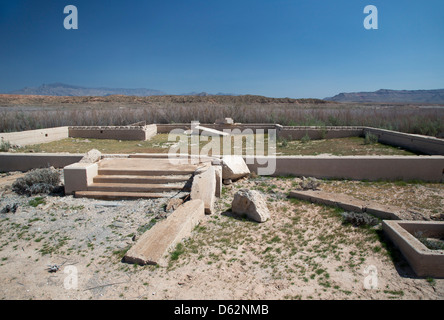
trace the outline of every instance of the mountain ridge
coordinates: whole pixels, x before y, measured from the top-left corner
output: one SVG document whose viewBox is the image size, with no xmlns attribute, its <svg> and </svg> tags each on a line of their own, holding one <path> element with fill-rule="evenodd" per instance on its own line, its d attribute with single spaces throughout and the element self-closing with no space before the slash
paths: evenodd
<svg viewBox="0 0 444 320">
<path fill-rule="evenodd" d="M 86 87 L 67 84 L 56 82 L 57 83 L 43 84 L 37 87 L 27 87 L 20 89 L 11 91 L 6 94 L 15 95 L 33 95 L 56 96 L 106 96 L 115 95 L 138 96 L 154 96 L 173 95 L 160 90 L 143 88 L 119 88 L 97 87 Z M 211 96 L 218 95 L 237 96 L 237 94 L 227 93 L 222 93 L 212 94 L 205 92 L 192 92 L 188 93 L 183 93 L 178 95 L 185 96 L 191 95 L 194 96 Z"/>
<path fill-rule="evenodd" d="M 323 100 L 339 102 L 355 102 L 364 103 L 368 102 L 381 103 L 416 103 L 439 104 L 444 104 L 444 89 L 422 90 L 401 90 L 381 89 L 373 92 L 360 92 L 340 93 L 332 97 L 325 98 Z"/>
</svg>

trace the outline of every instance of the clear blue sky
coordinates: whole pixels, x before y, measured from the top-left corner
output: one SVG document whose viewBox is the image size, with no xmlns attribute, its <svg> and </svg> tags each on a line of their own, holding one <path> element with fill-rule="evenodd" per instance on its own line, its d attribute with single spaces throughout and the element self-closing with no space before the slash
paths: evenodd
<svg viewBox="0 0 444 320">
<path fill-rule="evenodd" d="M 0 93 L 22 88 L 56 82 L 93 87 L 150 88 L 177 94 L 194 91 L 216 93 L 258 94 L 273 97 L 322 98 L 342 92 L 361 91 L 373 91 L 379 89 L 433 89 L 444 88 L 444 1 L 440 0 L 195 0 L 130 0 L 126 1 L 28 0 L 0 0 Z M 363 25 L 365 5 L 377 5 L 379 16 L 379 30 L 366 30 Z M 78 8 L 78 30 L 65 30 L 63 7 L 71 4 Z"/>
</svg>

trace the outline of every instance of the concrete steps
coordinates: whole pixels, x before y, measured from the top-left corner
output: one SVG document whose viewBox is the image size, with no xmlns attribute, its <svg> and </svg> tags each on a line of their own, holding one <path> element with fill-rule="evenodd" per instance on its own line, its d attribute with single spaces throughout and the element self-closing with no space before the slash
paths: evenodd
<svg viewBox="0 0 444 320">
<path fill-rule="evenodd" d="M 120 192 L 98 191 L 75 191 L 75 198 L 88 198 L 102 200 L 126 200 L 147 199 L 163 198 L 166 195 L 164 193 L 134 192 Z"/>
<path fill-rule="evenodd" d="M 92 183 L 88 184 L 87 190 L 75 192 L 75 197 L 81 197 L 105 200 L 118 200 L 148 198 L 159 198 L 180 192 L 190 192 L 190 181 L 197 166 L 195 165 L 170 163 L 168 159 L 146 158 L 141 159 L 135 158 L 116 158 L 114 159 L 105 159 L 100 161 L 98 167 L 98 174 L 93 179 Z"/>
<path fill-rule="evenodd" d="M 179 184 L 153 184 L 131 183 L 94 183 L 88 186 L 88 191 L 105 191 L 128 192 L 161 192 L 180 191 L 185 188 L 185 183 Z"/>
<path fill-rule="evenodd" d="M 128 183 L 149 184 L 161 184 L 181 182 L 186 182 L 193 176 L 190 174 L 187 175 L 179 175 L 157 176 L 133 175 L 99 175 L 93 178 L 94 183 L 119 183 L 124 184 Z"/>
</svg>

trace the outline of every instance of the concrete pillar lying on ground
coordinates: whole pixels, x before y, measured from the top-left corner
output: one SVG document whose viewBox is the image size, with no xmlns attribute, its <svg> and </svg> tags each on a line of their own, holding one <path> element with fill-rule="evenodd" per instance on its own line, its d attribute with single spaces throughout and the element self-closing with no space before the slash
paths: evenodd
<svg viewBox="0 0 444 320">
<path fill-rule="evenodd" d="M 75 163 L 64 167 L 64 174 L 65 194 L 69 195 L 74 193 L 74 191 L 84 191 L 88 190 L 88 185 L 93 184 L 93 178 L 98 175 L 98 163 Z"/>
<path fill-rule="evenodd" d="M 320 191 L 305 190 L 305 191 L 300 190 L 290 191 L 289 196 L 298 199 L 326 205 L 339 207 L 347 211 L 358 212 L 365 212 L 383 219 L 392 219 L 396 220 L 408 218 L 413 219 L 419 219 L 423 218 L 420 212 L 408 211 L 398 207 L 389 205 L 383 205 L 373 201 L 363 201 L 348 195 L 335 193 L 331 193 Z"/>
<path fill-rule="evenodd" d="M 210 214 L 214 213 L 214 205 L 216 193 L 216 174 L 214 166 L 208 166 L 197 170 L 192 183 L 190 198 L 193 200 L 200 199 L 204 202 L 205 210 L 205 214 Z"/>
<path fill-rule="evenodd" d="M 167 252 L 175 246 L 182 240 L 190 235 L 193 229 L 204 217 L 204 204 L 202 200 L 192 200 L 183 204 L 166 219 L 157 223 L 149 230 L 144 233 L 133 247 L 128 251 L 124 257 L 124 262 L 134 263 L 142 265 L 151 264 L 156 264 L 165 265 L 167 261 L 166 256 Z"/>
</svg>

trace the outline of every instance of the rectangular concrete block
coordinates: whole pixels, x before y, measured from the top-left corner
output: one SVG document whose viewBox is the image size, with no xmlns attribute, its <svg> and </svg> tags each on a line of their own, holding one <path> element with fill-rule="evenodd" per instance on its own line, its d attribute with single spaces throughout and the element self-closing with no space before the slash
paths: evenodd
<svg viewBox="0 0 444 320">
<path fill-rule="evenodd" d="M 221 197 L 222 187 L 222 167 L 218 165 L 217 165 L 213 167 L 215 168 L 216 183 L 216 188 L 215 193 L 216 197 Z"/>
<path fill-rule="evenodd" d="M 205 166 L 204 168 L 197 171 L 193 179 L 190 196 L 191 200 L 199 199 L 204 202 L 205 210 L 205 214 L 210 214 L 214 213 L 214 206 L 216 190 L 216 174 L 214 166 Z"/>
<path fill-rule="evenodd" d="M 125 262 L 140 264 L 140 265 L 153 264 L 165 265 L 168 261 L 166 256 L 169 250 L 173 249 L 177 244 L 185 238 L 189 237 L 194 227 L 205 217 L 204 208 L 204 204 L 202 200 L 190 200 L 182 205 L 177 209 L 168 217 L 164 220 L 157 223 L 149 230 L 145 232 L 131 249 L 126 254 L 124 258 Z"/>
<path fill-rule="evenodd" d="M 399 249 L 417 275 L 421 277 L 427 277 L 444 278 L 444 250 L 433 250 L 429 249 L 424 245 L 413 235 L 415 231 L 419 231 L 427 233 L 427 230 L 432 230 L 431 233 L 436 237 L 442 237 L 444 234 L 444 222 L 424 221 L 384 220 L 382 226 L 385 233 Z"/>
<path fill-rule="evenodd" d="M 75 163 L 64 167 L 64 174 L 65 194 L 72 194 L 76 191 L 84 191 L 88 190 L 88 186 L 92 184 L 94 177 L 98 175 L 98 163 Z"/>
</svg>

